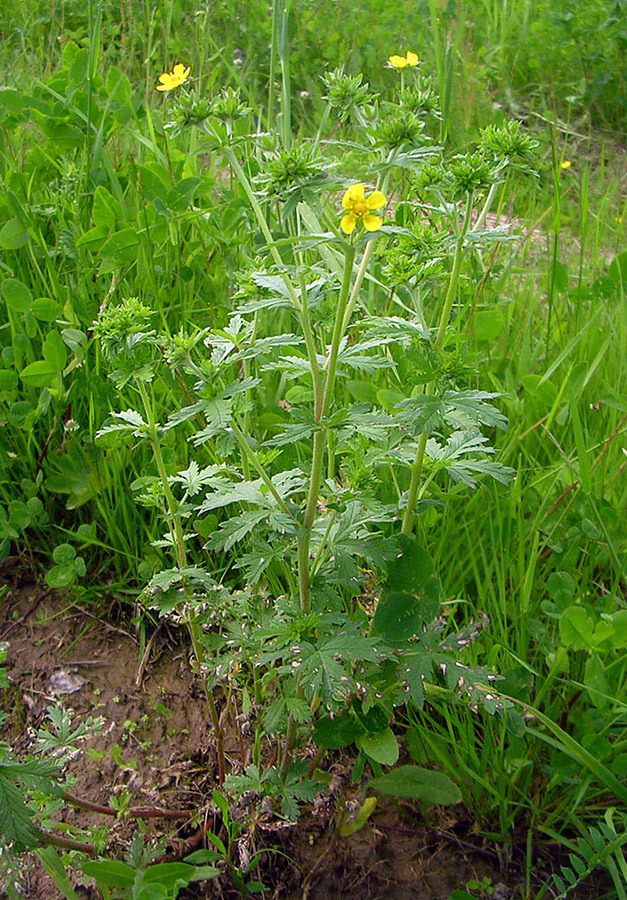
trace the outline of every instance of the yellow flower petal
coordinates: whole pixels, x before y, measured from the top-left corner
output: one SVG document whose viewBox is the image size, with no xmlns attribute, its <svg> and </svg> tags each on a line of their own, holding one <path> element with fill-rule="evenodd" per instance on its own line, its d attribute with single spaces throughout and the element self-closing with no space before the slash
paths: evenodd
<svg viewBox="0 0 627 900">
<path fill-rule="evenodd" d="M 155 88 L 159 91 L 168 91 L 172 89 L 172 85 L 168 84 L 158 84 Z"/>
<path fill-rule="evenodd" d="M 401 69 L 407 67 L 407 58 L 397 55 L 393 55 L 388 58 L 388 61 L 393 67 Z"/>
<path fill-rule="evenodd" d="M 408 66 L 416 66 L 418 63 L 418 55 L 408 50 L 406 57 L 406 62 Z"/>
<path fill-rule="evenodd" d="M 360 201 L 364 197 L 365 188 L 362 183 L 357 183 L 350 186 L 345 193 L 342 200 L 342 205 L 344 209 L 351 209 L 355 203 Z"/>
<path fill-rule="evenodd" d="M 171 81 L 171 77 L 170 73 L 164 73 L 159 76 L 159 82 L 163 84 L 169 84 Z"/>
<path fill-rule="evenodd" d="M 182 63 L 181 65 L 180 63 L 173 66 L 172 74 L 178 77 L 184 77 L 184 74 L 185 68 Z"/>
<path fill-rule="evenodd" d="M 572 164 L 571 161 L 567 160 L 563 160 L 560 165 L 560 166 L 562 170 L 566 170 L 570 168 Z"/>
<path fill-rule="evenodd" d="M 348 235 L 352 233 L 355 227 L 357 221 L 357 217 L 351 212 L 344 214 L 341 220 L 340 225 L 342 232 Z"/>
<path fill-rule="evenodd" d="M 374 190 L 369 196 L 365 198 L 366 205 L 369 210 L 381 208 L 381 207 L 385 206 L 386 199 L 382 192 L 378 190 Z"/>
<path fill-rule="evenodd" d="M 366 230 L 370 232 L 374 232 L 380 228 L 382 224 L 382 219 L 379 217 L 369 213 L 368 213 L 363 216 L 363 223 Z"/>
</svg>

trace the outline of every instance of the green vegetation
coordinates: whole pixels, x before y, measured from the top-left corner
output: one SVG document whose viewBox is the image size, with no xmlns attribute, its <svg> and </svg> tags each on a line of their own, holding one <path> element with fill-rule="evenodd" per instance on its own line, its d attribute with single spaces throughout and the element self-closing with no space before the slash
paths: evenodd
<svg viewBox="0 0 627 900">
<path fill-rule="evenodd" d="M 623 214 L 618 148 L 624 119 L 620 62 L 625 40 L 621 1 L 570 2 L 291 2 L 129 3 L 25 0 L 0 12 L 4 54 L 0 69 L 0 556 L 102 609 L 103 585 L 148 632 L 164 617 L 184 629 L 205 694 L 217 749 L 215 800 L 229 840 L 165 873 L 162 893 L 148 891 L 152 869 L 139 844 L 125 861 L 86 863 L 105 896 L 170 897 L 184 884 L 214 876 L 220 858 L 243 896 L 262 888 L 230 858 L 236 830 L 225 800 L 253 791 L 290 819 L 324 787 L 328 757 L 345 747 L 354 760 L 352 778 L 370 791 L 352 825 L 339 810 L 336 831 L 346 837 L 368 820 L 377 793 L 429 803 L 465 803 L 480 834 L 505 852 L 522 847 L 526 899 L 566 895 L 596 868 L 605 869 L 615 897 L 625 898 L 625 740 L 624 468 L 627 253 L 620 251 Z M 60 892 L 73 896 L 51 836 L 20 799 L 16 823 L 1 808 L 23 788 L 56 797 L 64 768 L 35 754 L 21 760 L 4 744 L 0 748 L 0 822 L 15 851 L 35 845 Z M 240 707 L 251 717 L 252 764 L 229 772 L 222 734 Z M 545 842 L 561 845 L 568 863 L 542 888 L 533 875 Z M 397 69 L 385 60 L 410 49 L 420 60 Z"/>
</svg>

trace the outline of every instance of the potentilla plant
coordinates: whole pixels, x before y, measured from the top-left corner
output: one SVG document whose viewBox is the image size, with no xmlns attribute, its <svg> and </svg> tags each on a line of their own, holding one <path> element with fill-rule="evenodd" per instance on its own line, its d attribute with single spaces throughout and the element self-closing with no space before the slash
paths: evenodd
<svg viewBox="0 0 627 900">
<path fill-rule="evenodd" d="M 95 328 L 118 389 L 138 403 L 114 414 L 99 436 L 125 432 L 150 444 L 156 474 L 142 479 L 143 499 L 167 523 L 160 547 L 171 554 L 172 564 L 152 578 L 143 595 L 145 604 L 184 624 L 190 633 L 195 668 L 204 682 L 215 736 L 219 781 L 225 781 L 222 723 L 229 714 L 237 732 L 245 721 L 255 740 L 244 772 L 230 773 L 224 786 L 237 794 L 252 790 L 280 798 L 283 815 L 296 816 L 298 801 L 314 795 L 324 751 L 355 745 L 355 780 L 369 764 L 375 789 L 450 803 L 459 799 L 459 791 L 442 775 L 408 767 L 382 774 L 400 758 L 394 715 L 407 702 L 422 706 L 426 690 L 461 692 L 510 720 L 515 714 L 493 689 L 494 674 L 462 665 L 460 653 L 482 626 L 472 621 L 461 633 L 449 635 L 439 617 L 441 583 L 424 543 L 420 512 L 486 476 L 506 484 L 514 472 L 494 460 L 488 431 L 507 425 L 492 393 L 476 387 L 481 361 L 469 352 L 466 337 L 478 292 L 489 275 L 484 250 L 513 240 L 506 228 L 485 229 L 486 217 L 512 167 L 530 166 L 534 146 L 515 123 L 485 132 L 476 151 L 449 158 L 428 134 L 440 111 L 435 90 L 412 51 L 389 58 L 390 76 L 399 80 L 390 100 L 373 96 L 361 78 L 339 71 L 326 74 L 327 104 L 316 138 L 309 142 L 284 141 L 271 133 L 250 133 L 251 112 L 234 91 L 224 91 L 212 99 L 185 90 L 190 72 L 179 64 L 160 78 L 159 91 L 184 90 L 168 109 L 171 139 L 184 141 L 187 127 L 198 128 L 193 146 L 222 160 L 247 203 L 251 238 L 231 310 L 222 327 L 171 336 L 156 330 L 148 300 L 130 299 L 104 309 Z M 182 383 L 188 400 L 165 421 L 156 421 L 154 395 L 162 378 Z M 163 448 L 173 428 L 185 431 L 192 456 L 179 471 L 166 464 Z M 469 257 L 478 276 L 470 278 L 464 264 Z"/>
</svg>

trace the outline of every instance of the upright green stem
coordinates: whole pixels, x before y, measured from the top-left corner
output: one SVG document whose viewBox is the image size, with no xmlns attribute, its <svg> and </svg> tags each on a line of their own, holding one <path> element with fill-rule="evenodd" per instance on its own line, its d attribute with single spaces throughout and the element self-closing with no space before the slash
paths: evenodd
<svg viewBox="0 0 627 900">
<path fill-rule="evenodd" d="M 268 95 L 268 128 L 272 130 L 274 127 L 274 95 L 278 53 L 279 47 L 279 41 L 281 14 L 283 3 L 279 0 L 273 0 L 272 9 L 270 60 Z"/>
<path fill-rule="evenodd" d="M 329 410 L 332 398 L 340 345 L 344 332 L 343 324 L 350 288 L 355 250 L 350 244 L 346 250 L 343 280 L 338 301 L 331 345 L 325 368 L 324 389 L 319 409 L 314 411 L 314 417 L 317 427 L 313 440 L 312 465 L 306 506 L 298 546 L 299 600 L 302 611 L 306 614 L 310 609 L 310 583 L 309 550 L 323 468 L 327 429 L 321 423 Z"/>
<path fill-rule="evenodd" d="M 448 325 L 453 303 L 456 297 L 460 270 L 463 258 L 464 242 L 470 223 L 473 201 L 473 195 L 469 194 L 467 201 L 464 219 L 457 239 L 452 270 L 440 318 L 439 325 L 433 347 L 438 351 L 442 345 Z M 410 536 L 413 527 L 414 513 L 423 466 L 428 436 L 427 432 L 423 432 L 419 438 L 412 470 L 406 508 L 404 513 L 401 531 L 403 535 Z M 425 388 L 425 395 L 432 395 L 436 386 L 431 381 Z"/>
<path fill-rule="evenodd" d="M 163 457 L 151 399 L 143 382 L 138 379 L 136 383 L 145 411 L 152 450 L 164 493 L 173 528 L 173 539 L 178 567 L 183 570 L 188 563 L 179 509 L 171 490 Z M 201 676 L 215 736 L 217 752 L 219 784 L 223 782 L 225 777 L 223 736 L 215 701 L 205 678 Z M 202 632 L 200 626 L 189 617 L 189 613 L 186 613 L 185 621 L 191 641 L 197 672 L 201 675 L 201 668 L 204 661 L 202 646 Z M 186 599 L 190 599 L 189 587 L 185 587 Z"/>
<path fill-rule="evenodd" d="M 473 229 L 480 229 L 483 225 L 490 209 L 495 195 L 500 183 L 496 182 L 490 186 L 484 205 L 481 210 L 473 227 Z"/>
</svg>

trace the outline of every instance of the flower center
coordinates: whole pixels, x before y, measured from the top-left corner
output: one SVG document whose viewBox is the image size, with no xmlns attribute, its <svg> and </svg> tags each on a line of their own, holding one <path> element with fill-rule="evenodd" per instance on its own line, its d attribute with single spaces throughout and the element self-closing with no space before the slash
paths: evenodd
<svg viewBox="0 0 627 900">
<path fill-rule="evenodd" d="M 368 206 L 366 202 L 362 200 L 354 202 L 352 211 L 355 215 L 361 217 L 365 215 L 368 211 Z"/>
</svg>

